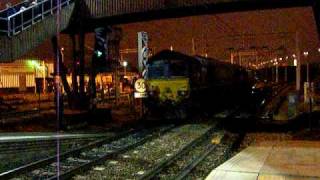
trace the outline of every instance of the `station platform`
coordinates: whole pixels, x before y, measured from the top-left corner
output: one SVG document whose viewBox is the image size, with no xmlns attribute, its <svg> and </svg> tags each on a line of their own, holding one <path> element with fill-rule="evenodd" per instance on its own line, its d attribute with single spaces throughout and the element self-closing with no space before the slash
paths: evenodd
<svg viewBox="0 0 320 180">
<path fill-rule="evenodd" d="M 239 153 L 232 158 L 216 168 L 209 175 L 205 180 L 312 180 L 320 180 L 320 141 L 285 141 L 283 142 L 265 142 L 252 146 L 250 146 Z"/>
<path fill-rule="evenodd" d="M 0 143 L 9 142 L 16 142 L 27 141 L 42 140 L 61 139 L 67 139 L 86 138 L 100 138 L 111 135 L 111 133 L 85 134 L 87 133 L 59 133 L 61 134 L 53 133 L 0 133 Z"/>
</svg>

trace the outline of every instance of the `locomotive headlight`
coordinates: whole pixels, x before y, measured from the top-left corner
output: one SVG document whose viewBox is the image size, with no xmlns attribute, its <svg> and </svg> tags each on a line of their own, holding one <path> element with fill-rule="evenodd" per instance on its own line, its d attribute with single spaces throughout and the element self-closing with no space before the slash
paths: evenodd
<svg viewBox="0 0 320 180">
<path fill-rule="evenodd" d="M 158 87 L 153 86 L 152 85 L 148 91 L 148 95 L 152 97 L 157 96 L 159 94 L 157 88 Z"/>
<path fill-rule="evenodd" d="M 177 92 L 178 96 L 180 96 L 184 97 L 188 95 L 188 91 L 186 90 L 178 90 Z"/>
<path fill-rule="evenodd" d="M 152 96 L 156 93 L 153 91 L 149 91 L 149 95 Z"/>
</svg>

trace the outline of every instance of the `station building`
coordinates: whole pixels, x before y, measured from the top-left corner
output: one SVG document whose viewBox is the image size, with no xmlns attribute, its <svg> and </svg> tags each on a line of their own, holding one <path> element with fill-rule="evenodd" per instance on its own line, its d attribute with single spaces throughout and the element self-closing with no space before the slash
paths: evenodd
<svg viewBox="0 0 320 180">
<path fill-rule="evenodd" d="M 42 82 L 46 82 L 47 87 L 48 85 L 49 79 L 52 79 L 52 74 L 54 68 L 53 63 L 46 63 L 45 61 L 37 60 L 17 60 L 12 63 L 0 63 L 0 91 L 10 93 L 22 92 L 31 91 L 29 92 L 35 91 L 36 81 Z"/>
</svg>

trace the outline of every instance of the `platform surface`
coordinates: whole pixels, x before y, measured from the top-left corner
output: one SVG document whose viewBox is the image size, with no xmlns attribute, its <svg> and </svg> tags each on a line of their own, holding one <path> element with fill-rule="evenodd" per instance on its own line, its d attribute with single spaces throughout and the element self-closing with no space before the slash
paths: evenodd
<svg viewBox="0 0 320 180">
<path fill-rule="evenodd" d="M 271 142 L 264 142 L 247 148 L 236 155 L 212 171 L 206 179 L 207 180 L 310 180 L 320 180 L 320 141 L 286 141 L 284 142 L 279 142 L 275 143 Z"/>
</svg>

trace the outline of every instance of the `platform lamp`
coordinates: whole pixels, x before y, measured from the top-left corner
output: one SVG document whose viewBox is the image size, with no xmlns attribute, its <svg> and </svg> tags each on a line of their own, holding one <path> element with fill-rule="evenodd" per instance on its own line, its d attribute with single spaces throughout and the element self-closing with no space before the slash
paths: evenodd
<svg viewBox="0 0 320 180">
<path fill-rule="evenodd" d="M 307 58 L 309 54 L 308 50 L 307 52 L 306 50 L 303 54 L 307 62 L 307 73 L 306 71 L 307 75 L 306 73 L 307 81 L 309 84 L 309 62 Z"/>
<path fill-rule="evenodd" d="M 128 65 L 128 62 L 127 61 L 123 61 L 122 66 L 123 64 L 124 70 L 124 76 L 126 76 L 126 69 Z"/>
<path fill-rule="evenodd" d="M 307 62 L 307 79 L 308 87 L 307 91 L 308 91 L 306 99 L 307 98 L 308 98 L 309 108 L 309 117 L 308 115 L 309 123 L 309 128 L 311 131 L 312 127 L 311 117 L 312 109 L 312 100 L 311 89 L 311 85 L 309 77 L 309 60 L 307 58 L 309 54 L 309 53 L 310 52 L 306 51 L 304 52 L 303 53 L 303 54 Z"/>
</svg>

